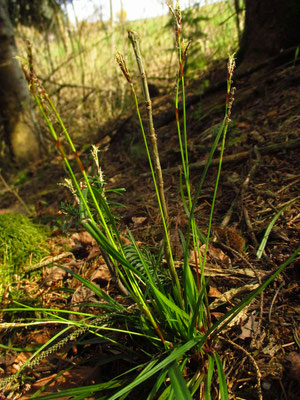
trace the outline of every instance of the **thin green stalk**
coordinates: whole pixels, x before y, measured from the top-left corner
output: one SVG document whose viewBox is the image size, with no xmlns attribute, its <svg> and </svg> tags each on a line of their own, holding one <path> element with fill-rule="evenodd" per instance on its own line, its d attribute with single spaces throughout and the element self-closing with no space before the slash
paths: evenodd
<svg viewBox="0 0 300 400">
<path fill-rule="evenodd" d="M 61 118 L 49 96 L 45 92 L 45 98 L 46 98 L 60 125 L 67 139 L 71 149 L 74 155 L 79 166 L 92 199 L 101 220 L 101 223 L 111 242 L 116 246 L 112 233 L 106 222 L 102 211 L 96 199 L 85 170 L 77 152 L 75 147 L 69 134 Z"/>
<path fill-rule="evenodd" d="M 79 166 L 88 190 L 100 219 L 100 222 L 109 240 L 116 250 L 120 250 L 123 256 L 124 256 L 122 243 L 118 232 L 114 224 L 109 225 L 107 224 L 102 210 L 98 203 L 85 170 L 69 134 L 60 116 L 48 95 L 38 80 L 34 73 L 32 58 L 32 54 L 30 44 L 28 44 L 28 56 L 29 72 L 25 67 L 24 62 L 22 62 L 23 70 L 32 93 L 45 119 L 54 140 L 59 150 L 62 155 L 68 171 L 76 188 L 78 195 L 89 218 L 94 222 L 94 219 L 86 198 L 83 193 L 70 165 L 68 159 L 49 116 L 48 117 L 49 111 L 54 114 L 55 119 L 59 124 L 67 140 Z M 114 258 L 112 260 L 115 270 L 114 272 L 117 276 L 120 272 Z M 107 209 L 110 215 L 109 206 Z M 129 276 L 132 272 L 128 272 Z"/>
<path fill-rule="evenodd" d="M 91 185 L 71 138 L 53 103 L 34 75 L 31 53 L 29 49 L 29 56 L 30 74 L 24 68 L 24 72 L 36 101 L 45 119 L 58 148 L 62 155 L 70 175 L 73 181 L 81 201 L 90 221 L 96 226 L 96 223 L 86 199 L 69 163 L 68 159 L 56 133 L 55 129 L 50 120 L 46 104 L 54 115 L 56 120 L 59 124 L 67 140 L 79 166 L 87 187 L 100 218 L 102 227 L 105 233 L 104 237 L 106 237 L 116 253 L 120 252 L 121 257 L 125 258 L 123 247 L 116 225 L 112 224 L 108 227 L 102 210 L 98 203 Z M 133 299 L 138 303 L 145 314 L 147 315 L 161 340 L 164 344 L 164 338 L 148 306 L 144 300 L 143 294 L 131 269 L 125 268 L 126 279 L 115 258 L 111 252 L 107 252 L 115 268 L 114 273 L 119 283 L 120 290 L 125 289 L 123 283 L 124 283 Z M 99 232 L 92 231 L 93 236 L 101 246 L 106 244 L 99 237 Z M 106 203 L 104 209 L 112 217 L 109 208 Z M 116 237 L 119 246 L 114 242 Z M 86 223 L 82 221 L 82 222 L 86 229 Z M 122 281 L 119 281 L 119 275 Z"/>
<path fill-rule="evenodd" d="M 65 163 L 75 185 L 79 195 L 90 218 L 93 220 L 91 213 L 77 181 L 61 144 L 54 128 L 48 116 L 49 111 L 46 106 L 45 101 L 46 101 L 51 110 L 54 114 L 55 118 L 61 127 L 79 166 L 93 201 L 101 220 L 103 227 L 112 243 L 116 246 L 111 231 L 107 225 L 103 214 L 96 199 L 84 168 L 70 136 L 57 110 L 47 93 L 38 80 L 34 72 L 33 66 L 31 46 L 28 43 L 28 55 L 29 73 L 26 69 L 24 63 L 21 64 L 30 89 L 40 109 L 59 150 L 63 157 Z"/>
<path fill-rule="evenodd" d="M 233 71 L 235 66 L 234 55 L 229 56 L 228 66 L 227 87 L 227 94 L 225 112 L 225 122 L 222 141 L 221 147 L 220 158 L 217 175 L 212 202 L 210 213 L 208 229 L 206 241 L 206 245 L 204 254 L 203 259 L 204 266 L 206 261 L 207 255 L 208 247 L 212 224 L 213 215 L 218 187 L 219 182 L 220 178 L 223 156 L 225 148 L 226 136 L 230 119 L 231 112 L 232 106 L 234 100 L 234 96 L 235 88 L 231 87 Z"/>
<path fill-rule="evenodd" d="M 148 85 L 139 43 L 139 37 L 137 33 L 129 30 L 128 35 L 135 54 L 138 67 L 140 73 L 146 108 L 147 114 L 148 132 L 148 136 L 150 140 L 150 146 L 153 163 L 154 165 L 155 175 L 158 181 L 158 191 L 162 209 L 162 217 L 165 221 L 164 226 L 168 227 L 165 231 L 166 241 L 165 251 L 168 264 L 175 282 L 183 305 L 183 301 L 181 295 L 181 289 L 177 274 L 175 269 L 171 246 L 169 238 L 168 225 L 169 227 L 169 220 L 164 191 L 164 184 L 162 172 L 157 145 L 157 139 L 153 123 L 152 104 L 149 93 Z"/>
<path fill-rule="evenodd" d="M 48 117 L 47 112 L 44 105 L 42 103 L 37 95 L 33 92 L 34 97 L 37 104 L 46 122 L 54 140 L 63 158 L 63 160 L 71 177 L 81 201 L 84 205 L 85 210 L 88 214 L 89 218 L 93 220 L 93 218 L 92 214 L 80 187 L 71 167 L 67 157 L 58 137 L 54 128 L 49 118 Z"/>
<path fill-rule="evenodd" d="M 45 102 L 47 103 L 54 115 L 56 120 L 59 124 L 67 140 L 79 166 L 91 197 L 98 213 L 102 226 L 113 245 L 117 248 L 113 232 L 106 222 L 102 211 L 96 199 L 85 170 L 78 154 L 70 136 L 56 108 L 34 73 L 32 53 L 31 45 L 28 41 L 28 57 L 29 73 L 26 69 L 24 63 L 22 63 L 22 67 L 29 86 L 39 106 L 47 123 L 53 137 L 66 162 L 67 159 L 54 128 L 48 116 L 48 111 Z M 67 166 L 75 185 L 78 191 L 78 184 L 70 166 Z M 118 235 L 116 235 L 119 247 L 123 252 L 122 243 Z M 92 212 L 88 211 L 87 202 L 83 201 L 84 206 L 90 217 Z"/>
<path fill-rule="evenodd" d="M 154 146 L 156 150 L 152 147 L 152 153 L 156 152 L 152 164 L 152 160 L 140 112 L 136 92 L 124 58 L 118 51 L 116 54 L 116 60 L 120 67 L 123 74 L 130 85 L 135 102 L 136 110 L 138 117 L 146 151 L 157 198 L 160 212 L 162 219 L 163 226 L 166 243 L 165 249 L 167 260 L 173 283 L 174 283 L 177 290 L 177 296 L 182 308 L 184 307 L 180 284 L 174 263 L 167 224 L 168 222 L 168 216 L 166 213 L 166 204 L 164 194 L 163 182 L 159 158 L 156 141 L 156 137 L 153 129 L 152 134 L 152 138 Z M 157 177 L 159 181 L 157 185 L 155 170 L 160 171 L 161 179 Z M 151 117 L 152 123 L 150 123 L 149 132 L 153 124 L 151 106 L 151 99 L 150 104 Z M 141 69 L 141 74 L 146 78 L 144 70 L 140 65 Z M 148 87 L 146 83 L 146 89 L 149 95 Z M 137 57 L 137 61 L 141 59 L 141 56 Z M 136 54 L 140 55 L 140 51 Z M 131 36 L 134 34 L 131 31 Z"/>
<path fill-rule="evenodd" d="M 195 256 L 198 255 L 198 259 L 201 265 L 201 282 L 200 284 L 199 267 L 197 263 L 196 264 L 197 285 L 199 291 L 204 282 L 203 264 L 201 261 L 201 255 L 199 245 L 199 241 L 196 224 L 192 210 L 192 202 L 189 173 L 189 163 L 188 150 L 187 133 L 186 110 L 185 90 L 184 67 L 184 62 L 186 58 L 190 42 L 184 43 L 181 40 L 181 30 L 182 20 L 180 7 L 177 3 L 174 11 L 170 5 L 169 7 L 171 12 L 174 16 L 176 24 L 175 32 L 176 34 L 176 41 L 178 49 L 179 70 L 177 79 L 175 104 L 176 112 L 176 120 L 179 144 L 182 162 L 183 171 L 188 199 L 188 217 L 189 215 L 192 230 L 193 248 L 194 248 Z M 180 83 L 181 81 L 182 93 L 183 130 L 183 141 L 181 132 L 179 112 L 179 89 Z M 185 269 L 187 266 L 187 257 L 184 264 Z M 187 241 L 187 246 L 189 242 Z"/>
</svg>

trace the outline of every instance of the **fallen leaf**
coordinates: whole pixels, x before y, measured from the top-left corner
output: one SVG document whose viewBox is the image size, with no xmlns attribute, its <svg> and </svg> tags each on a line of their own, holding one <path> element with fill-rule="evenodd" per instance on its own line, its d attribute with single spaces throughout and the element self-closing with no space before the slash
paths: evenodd
<svg viewBox="0 0 300 400">
<path fill-rule="evenodd" d="M 238 337 L 238 338 L 244 340 L 253 337 L 253 333 L 254 333 L 258 326 L 258 321 L 254 314 L 255 313 L 252 313 L 245 324 L 241 327 L 241 333 Z"/>
<path fill-rule="evenodd" d="M 46 329 L 45 328 L 42 332 L 38 331 L 34 331 L 30 334 L 29 335 L 27 341 L 30 341 L 34 343 L 40 344 L 44 344 L 48 342 L 51 339 L 52 335 L 50 331 Z"/>
<path fill-rule="evenodd" d="M 46 391 L 43 391 L 43 395 L 54 393 L 64 390 L 78 387 L 80 385 L 90 385 L 95 383 L 95 380 L 99 374 L 99 370 L 95 368 L 91 367 L 77 367 L 79 368 L 74 368 L 59 375 L 56 373 L 40 379 L 33 384 L 30 391 L 18 399 L 21 400 L 25 400 L 30 399 L 32 394 L 36 392 L 39 389 L 45 387 Z M 70 396 L 66 397 L 56 397 L 56 399 L 61 400 L 66 400 L 70 398 Z"/>
<path fill-rule="evenodd" d="M 121 234 L 120 233 L 120 238 L 123 244 L 126 245 L 131 244 L 131 242 L 128 238 Z"/>
<path fill-rule="evenodd" d="M 95 293 L 92 290 L 85 286 L 79 286 L 75 291 L 72 296 L 71 301 L 72 308 L 75 309 L 74 306 L 78 305 L 84 302 L 95 302 L 97 301 Z"/>
<path fill-rule="evenodd" d="M 211 315 L 218 320 L 224 316 L 225 314 L 221 312 L 211 312 Z"/>
<path fill-rule="evenodd" d="M 274 357 L 274 356 L 277 352 L 281 350 L 281 348 L 282 348 L 280 344 L 270 343 L 262 350 L 262 354 L 263 353 L 270 356 L 270 357 Z"/>
<path fill-rule="evenodd" d="M 208 296 L 211 297 L 219 298 L 222 294 L 217 288 L 210 286 L 209 285 L 209 289 Z"/>
<path fill-rule="evenodd" d="M 147 221 L 148 217 L 132 217 L 132 220 L 134 224 L 134 226 L 137 226 L 141 225 Z"/>
<path fill-rule="evenodd" d="M 11 367 L 7 369 L 7 372 L 14 374 L 20 370 L 20 369 L 26 361 L 30 358 L 31 354 L 32 353 L 26 353 L 21 352 L 15 357 L 11 363 Z"/>
<path fill-rule="evenodd" d="M 55 267 L 47 267 L 45 270 L 45 277 L 44 284 L 49 287 L 51 287 L 55 282 L 63 280 L 67 273 L 65 270 L 57 266 L 53 266 Z"/>
<path fill-rule="evenodd" d="M 112 278 L 108 268 L 106 265 L 101 265 L 95 270 L 90 279 L 92 282 L 103 281 L 110 282 Z"/>
<path fill-rule="evenodd" d="M 95 245 L 88 249 L 88 255 L 87 260 L 90 260 L 95 258 L 101 255 L 101 251 L 99 246 L 97 245 Z"/>
<path fill-rule="evenodd" d="M 78 246 L 76 245 L 80 244 L 85 246 L 90 245 L 94 246 L 96 245 L 96 241 L 93 238 L 88 232 L 84 231 L 83 232 L 75 233 L 71 236 L 72 241 L 73 239 L 74 245 L 74 246 Z"/>
<path fill-rule="evenodd" d="M 211 260 L 212 261 L 216 262 L 224 267 L 231 267 L 231 261 L 230 259 L 222 250 L 215 247 L 211 245 L 208 245 L 208 249 L 207 252 L 208 256 Z M 190 256 L 190 260 L 191 262 L 195 262 L 195 260 L 194 251 L 191 251 Z M 205 244 L 201 246 L 200 251 L 202 256 L 204 255 L 206 246 Z M 199 262 L 198 258 L 197 256 L 197 261 Z"/>
<path fill-rule="evenodd" d="M 256 289 L 259 285 L 257 284 L 247 284 L 239 287 L 235 287 L 225 292 L 218 298 L 211 303 L 210 306 L 211 309 L 214 309 L 220 306 L 224 303 L 231 302 L 233 298 Z"/>
</svg>

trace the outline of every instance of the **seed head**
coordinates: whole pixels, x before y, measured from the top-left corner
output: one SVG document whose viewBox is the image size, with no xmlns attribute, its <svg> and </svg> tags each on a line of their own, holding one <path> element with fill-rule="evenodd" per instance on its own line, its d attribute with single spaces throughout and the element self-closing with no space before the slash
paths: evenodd
<svg viewBox="0 0 300 400">
<path fill-rule="evenodd" d="M 132 82 L 129 72 L 127 68 L 126 62 L 122 54 L 118 51 L 116 51 L 115 56 L 115 58 L 120 67 L 121 70 L 123 74 L 129 83 L 131 84 Z"/>
<path fill-rule="evenodd" d="M 228 77 L 230 77 L 231 78 L 233 74 L 235 68 L 235 64 L 236 66 L 234 55 L 236 54 L 233 54 L 229 56 L 227 67 L 228 73 Z"/>
</svg>

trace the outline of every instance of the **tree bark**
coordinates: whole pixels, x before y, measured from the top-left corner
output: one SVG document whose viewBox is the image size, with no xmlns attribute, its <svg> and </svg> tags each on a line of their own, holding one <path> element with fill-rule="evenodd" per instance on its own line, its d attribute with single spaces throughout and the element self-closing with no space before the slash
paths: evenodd
<svg viewBox="0 0 300 400">
<path fill-rule="evenodd" d="M 237 57 L 239 63 L 245 64 L 249 67 L 264 61 L 279 54 L 281 50 L 300 45 L 300 0 L 245 0 L 246 11 L 245 20 L 245 27 L 239 51 Z"/>
<path fill-rule="evenodd" d="M 4 127 L 4 138 L 10 150 L 10 153 L 18 163 L 27 163 L 39 157 L 39 144 L 30 123 L 29 110 L 29 102 L 30 98 L 28 88 L 18 61 L 14 58 L 17 54 L 17 50 L 14 35 L 14 31 L 8 13 L 6 0 L 0 0 L 0 95 L 0 122 Z"/>
</svg>

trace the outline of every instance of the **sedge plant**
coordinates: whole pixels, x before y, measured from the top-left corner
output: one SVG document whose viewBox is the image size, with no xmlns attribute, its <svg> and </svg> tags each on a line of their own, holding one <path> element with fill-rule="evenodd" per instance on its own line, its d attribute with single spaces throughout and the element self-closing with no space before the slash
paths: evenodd
<svg viewBox="0 0 300 400">
<path fill-rule="evenodd" d="M 176 91 L 175 112 L 183 172 L 180 178 L 180 189 L 183 205 L 188 218 L 187 234 L 181 235 L 184 257 L 181 274 L 175 269 L 170 238 L 170 227 L 154 127 L 152 119 L 152 108 L 137 34 L 129 31 L 129 38 L 133 46 L 141 78 L 147 112 L 147 130 L 143 125 L 134 83 L 129 72 L 124 58 L 120 53 L 116 53 L 116 59 L 131 89 L 134 99 L 161 217 L 164 237 L 161 249 L 154 255 L 138 245 L 128 229 L 129 245 L 123 244 L 116 219 L 111 209 L 96 148 L 92 150 L 98 173 L 97 181 L 88 176 L 68 132 L 53 103 L 35 75 L 30 47 L 28 51 L 28 63 L 22 61 L 23 69 L 32 94 L 45 120 L 70 175 L 69 184 L 77 200 L 81 224 L 89 232 L 99 245 L 103 256 L 124 298 L 121 302 L 81 276 L 69 270 L 72 275 L 96 294 L 102 301 L 94 305 L 101 311 L 100 315 L 78 311 L 51 309 L 36 309 L 17 303 L 9 311 L 29 312 L 38 311 L 44 316 L 31 322 L 38 324 L 61 324 L 64 328 L 49 342 L 36 351 L 16 375 L 0 381 L 0 387 L 6 390 L 19 378 L 25 367 L 32 368 L 43 358 L 86 333 L 91 333 L 101 341 L 118 348 L 121 360 L 122 354 L 131 355 L 134 360 L 132 367 L 109 380 L 80 388 L 75 388 L 44 396 L 39 392 L 39 398 L 44 399 L 67 397 L 75 399 L 83 399 L 93 395 L 101 399 L 124 399 L 135 394 L 143 383 L 143 399 L 191 399 L 195 396 L 208 400 L 213 398 L 212 390 L 218 391 L 218 398 L 225 400 L 229 397 L 222 357 L 217 350 L 218 334 L 298 255 L 299 248 L 277 271 L 215 323 L 212 322 L 207 293 L 207 282 L 204 273 L 214 209 L 234 94 L 231 82 L 234 68 L 234 56 L 229 57 L 227 77 L 227 93 L 224 118 L 212 147 L 198 187 L 193 196 L 190 183 L 186 115 L 184 71 L 184 63 L 189 44 L 181 41 L 181 9 L 176 5 L 175 9 L 170 7 L 175 19 L 177 49 L 178 53 L 178 71 Z M 206 237 L 198 228 L 194 214 L 195 206 L 217 146 L 221 141 L 221 152 Z M 70 163 L 58 132 L 62 132 L 77 162 L 82 179 L 78 179 Z M 190 248 L 197 261 L 195 272 L 189 265 Z M 200 252 L 200 242 L 207 246 L 203 256 Z M 179 110 L 180 88 L 182 103 L 182 119 Z M 70 314 L 77 314 L 81 319 L 69 319 Z M 20 320 L 19 326 L 27 326 L 28 322 Z M 101 363 L 111 363 L 110 356 Z M 163 265 L 163 255 L 166 261 L 167 271 Z M 133 346 L 137 340 L 139 344 L 138 349 Z M 192 367 L 191 360 L 195 360 L 196 367 Z M 127 340 L 121 340 L 126 334 Z"/>
</svg>

